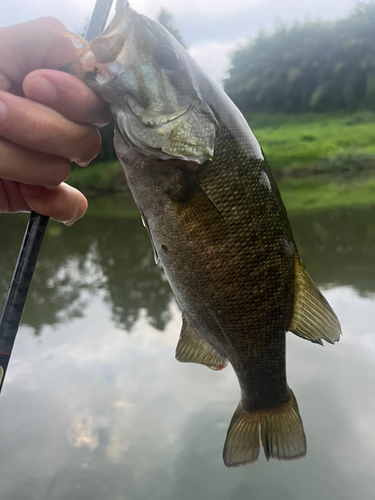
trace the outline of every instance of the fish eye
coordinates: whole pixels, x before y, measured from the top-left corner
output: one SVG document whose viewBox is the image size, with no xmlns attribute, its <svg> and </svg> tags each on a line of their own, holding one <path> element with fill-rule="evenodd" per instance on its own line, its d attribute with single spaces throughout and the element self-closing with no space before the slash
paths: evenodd
<svg viewBox="0 0 375 500">
<path fill-rule="evenodd" d="M 159 67 L 165 70 L 169 71 L 173 71 L 178 67 L 179 57 L 177 53 L 173 48 L 166 46 L 161 46 L 156 49 L 154 56 L 154 58 Z"/>
</svg>

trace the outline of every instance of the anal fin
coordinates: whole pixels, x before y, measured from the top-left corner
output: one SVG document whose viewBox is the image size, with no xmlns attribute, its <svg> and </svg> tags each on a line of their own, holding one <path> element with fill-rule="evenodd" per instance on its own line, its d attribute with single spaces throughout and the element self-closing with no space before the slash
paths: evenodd
<svg viewBox="0 0 375 500">
<path fill-rule="evenodd" d="M 222 370 L 227 364 L 227 360 L 223 357 L 199 335 L 195 328 L 188 322 L 183 315 L 183 323 L 178 344 L 176 350 L 176 359 L 181 362 L 188 362 L 202 364 L 214 370 Z"/>
<path fill-rule="evenodd" d="M 255 462 L 258 458 L 261 443 L 265 453 L 266 459 L 289 460 L 296 459 L 306 455 L 306 439 L 296 400 L 293 392 L 289 389 L 289 400 L 280 406 L 266 410 L 247 410 L 241 401 L 234 414 L 229 427 L 223 453 L 224 464 L 228 467 L 235 467 Z"/>
<path fill-rule="evenodd" d="M 295 294 L 293 315 L 289 330 L 299 336 L 312 342 L 322 344 L 322 339 L 332 344 L 340 339 L 341 327 L 337 317 L 327 301 L 311 279 L 298 255 L 295 255 Z"/>
</svg>

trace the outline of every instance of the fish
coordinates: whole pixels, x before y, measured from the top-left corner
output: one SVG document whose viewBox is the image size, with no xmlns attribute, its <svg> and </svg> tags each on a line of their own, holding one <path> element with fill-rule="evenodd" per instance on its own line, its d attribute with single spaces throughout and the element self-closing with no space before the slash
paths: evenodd
<svg viewBox="0 0 375 500">
<path fill-rule="evenodd" d="M 124 170 L 128 185 L 150 237 L 156 260 L 163 268 L 182 313 L 182 328 L 176 350 L 177 361 L 201 364 L 218 371 L 231 363 L 239 382 L 241 399 L 228 428 L 223 454 L 225 466 L 232 467 L 256 462 L 262 445 L 266 459 L 291 460 L 306 455 L 306 438 L 296 399 L 286 380 L 286 335 L 289 331 L 306 340 L 323 345 L 323 340 L 332 344 L 339 340 L 341 333 L 340 323 L 327 301 L 311 279 L 298 253 L 284 204 L 261 147 L 242 114 L 220 87 L 213 82 L 165 28 L 133 10 L 128 1 L 118 0 L 114 18 L 104 32 L 81 50 L 71 68 L 71 73 L 79 77 L 109 105 L 115 122 L 115 150 Z"/>
</svg>

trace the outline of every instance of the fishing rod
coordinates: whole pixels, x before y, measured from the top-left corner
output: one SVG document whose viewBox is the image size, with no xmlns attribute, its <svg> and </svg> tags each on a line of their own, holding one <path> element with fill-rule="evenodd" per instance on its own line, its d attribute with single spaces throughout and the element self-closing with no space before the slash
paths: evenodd
<svg viewBox="0 0 375 500">
<path fill-rule="evenodd" d="M 10 357 L 16 337 L 32 279 L 38 257 L 48 223 L 50 217 L 32 211 L 29 220 L 6 297 L 0 321 L 0 393 L 2 388 Z M 98 36 L 104 30 L 113 1 L 114 0 L 97 0 L 85 34 L 85 39 L 89 41 Z"/>
</svg>

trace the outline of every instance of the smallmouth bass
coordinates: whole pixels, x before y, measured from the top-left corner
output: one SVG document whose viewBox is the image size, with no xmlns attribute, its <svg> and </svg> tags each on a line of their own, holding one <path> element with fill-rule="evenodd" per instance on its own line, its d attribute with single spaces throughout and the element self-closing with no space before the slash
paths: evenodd
<svg viewBox="0 0 375 500">
<path fill-rule="evenodd" d="M 285 209 L 276 184 L 259 144 L 242 115 L 222 90 L 217 87 L 170 34 L 157 23 L 135 12 L 125 0 L 118 0 L 116 15 L 106 30 L 81 51 L 71 70 L 109 104 L 116 123 L 115 149 L 151 240 L 156 258 L 162 265 L 183 315 L 183 324 L 176 352 L 178 361 L 199 363 L 218 371 L 231 363 L 238 378 L 241 390 L 241 400 L 230 423 L 224 448 L 224 463 L 230 467 L 257 461 L 261 443 L 267 459 L 290 460 L 306 454 L 306 440 L 296 400 L 286 381 L 285 358 L 285 338 L 287 330 L 314 343 L 338 342 L 341 332 L 339 321 L 326 300 L 313 283 L 299 257 Z"/>
</svg>

